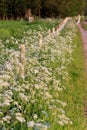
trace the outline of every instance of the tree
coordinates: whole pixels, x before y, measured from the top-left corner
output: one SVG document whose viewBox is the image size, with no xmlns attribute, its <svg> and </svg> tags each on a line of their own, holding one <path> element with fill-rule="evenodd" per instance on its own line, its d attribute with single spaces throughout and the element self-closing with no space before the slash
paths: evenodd
<svg viewBox="0 0 87 130">
<path fill-rule="evenodd" d="M 85 15 L 87 15 L 87 0 L 85 0 Z"/>
<path fill-rule="evenodd" d="M 58 9 L 61 15 L 64 16 L 74 16 L 80 13 L 81 15 L 84 11 L 85 5 L 85 0 L 71 0 L 73 1 L 69 0 L 63 0 L 59 2 Z"/>
<path fill-rule="evenodd" d="M 8 11 L 7 4 L 7 0 L 0 0 L 0 15 L 3 20 L 6 19 L 7 15 L 7 9 Z"/>
<path fill-rule="evenodd" d="M 14 17 L 14 8 L 15 10 L 14 1 L 16 0 L 9 0 L 7 3 L 7 10 L 8 18 L 9 18 L 13 19 Z"/>
<path fill-rule="evenodd" d="M 31 9 L 33 14 L 38 15 L 40 18 L 41 12 L 41 7 L 42 9 L 41 0 L 27 0 L 27 9 Z"/>
<path fill-rule="evenodd" d="M 70 16 L 74 16 L 80 13 L 81 14 L 85 13 L 84 12 L 84 10 L 87 12 L 87 8 L 86 11 L 85 8 L 86 5 L 87 7 L 87 0 L 0 0 L 0 15 L 1 19 L 6 19 L 8 17 L 10 19 L 14 18 L 12 19 L 19 17 L 19 18 L 24 17 L 26 10 L 31 9 L 33 14 L 38 16 L 45 17 L 56 17 L 60 15 L 63 17 Z"/>
<path fill-rule="evenodd" d="M 59 15 L 57 14 L 58 12 L 58 8 L 57 10 L 58 6 L 57 0 L 53 0 L 49 1 L 51 0 L 46 0 L 44 1 L 42 0 L 42 14 L 43 18 L 45 16 L 50 16 L 51 17 Z"/>
<path fill-rule="evenodd" d="M 26 0 L 14 0 L 14 13 L 15 17 L 20 17 L 20 18 L 24 17 L 26 9 L 27 9 L 26 6 Z"/>
</svg>

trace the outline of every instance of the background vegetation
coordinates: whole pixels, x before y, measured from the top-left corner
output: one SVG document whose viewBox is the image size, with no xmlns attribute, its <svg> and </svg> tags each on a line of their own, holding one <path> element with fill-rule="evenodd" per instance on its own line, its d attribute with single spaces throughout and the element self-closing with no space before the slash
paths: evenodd
<svg viewBox="0 0 87 130">
<path fill-rule="evenodd" d="M 61 17 L 69 16 L 73 16 L 79 14 L 77 13 L 83 14 L 85 10 L 85 14 L 87 12 L 85 6 L 86 8 L 86 2 L 87 4 L 86 0 L 76 0 L 78 1 L 74 0 L 47 0 L 43 1 L 45 0 L 8 0 L 10 1 L 6 0 L 0 0 L 0 19 L 15 19 L 23 17 L 25 17 L 25 14 L 26 10 L 30 8 L 32 11 L 33 15 L 35 15 L 41 17 L 54 17 L 63 16 Z"/>
</svg>

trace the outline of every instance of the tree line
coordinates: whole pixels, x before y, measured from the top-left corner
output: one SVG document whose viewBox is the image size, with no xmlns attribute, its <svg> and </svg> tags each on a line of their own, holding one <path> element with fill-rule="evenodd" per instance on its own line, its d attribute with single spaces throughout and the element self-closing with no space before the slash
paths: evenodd
<svg viewBox="0 0 87 130">
<path fill-rule="evenodd" d="M 33 15 L 41 17 L 59 17 L 59 16 L 63 17 L 70 16 L 74 16 L 78 14 L 84 14 L 84 13 L 86 10 L 87 0 L 0 0 L 0 19 L 15 19 L 25 17 L 25 14 L 28 9 L 31 9 Z"/>
</svg>

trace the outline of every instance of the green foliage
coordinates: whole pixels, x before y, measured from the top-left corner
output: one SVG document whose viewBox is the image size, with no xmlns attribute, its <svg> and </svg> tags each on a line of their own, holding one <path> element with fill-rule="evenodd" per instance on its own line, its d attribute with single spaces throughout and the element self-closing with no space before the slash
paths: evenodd
<svg viewBox="0 0 87 130">
<path fill-rule="evenodd" d="M 59 2 L 59 12 L 61 12 L 61 15 L 64 16 L 75 16 L 79 14 L 83 14 L 85 7 L 85 1 L 83 0 L 84 1 L 80 0 L 76 0 L 78 1 L 74 0 L 70 1 L 71 0 L 61 0 L 63 1 Z"/>
<path fill-rule="evenodd" d="M 76 36 L 75 36 L 73 40 L 73 44 L 76 45 L 76 48 L 73 53 L 73 58 L 74 58 L 71 64 L 68 68 L 68 70 L 70 74 L 71 79 L 70 80 L 68 84 L 67 83 L 67 88 L 64 92 L 63 94 L 62 92 L 62 99 L 66 99 L 68 103 L 68 108 L 67 106 L 66 111 L 68 115 L 69 116 L 70 116 L 73 121 L 73 125 L 72 126 L 64 127 L 63 129 L 59 128 L 59 130 L 86 130 L 86 124 L 85 126 L 86 121 L 84 111 L 84 105 L 83 105 L 85 100 L 87 100 L 87 95 L 86 97 L 87 91 L 86 85 L 87 83 L 87 79 L 85 69 L 85 63 L 83 53 L 83 49 L 81 37 L 80 32 L 78 31 Z"/>
<path fill-rule="evenodd" d="M 69 16 L 73 16 L 79 14 L 79 13 L 82 14 L 84 13 L 86 4 L 86 0 L 71 0 L 73 1 L 69 0 L 44 0 L 46 1 L 40 0 L 9 0 L 11 1 L 4 0 L 0 0 L 0 15 L 1 19 L 16 19 L 18 18 L 25 17 L 25 13 L 27 9 L 31 9 L 34 16 L 35 15 L 41 17 L 56 17 L 60 16 L 64 17 Z"/>
<path fill-rule="evenodd" d="M 45 21 L 38 21 L 34 23 L 22 22 L 24 23 L 16 22 L 12 21 L 12 23 L 1 22 L 1 27 L 3 23 L 2 32 L 5 33 L 10 39 L 12 34 L 16 37 L 12 39 L 14 43 L 15 39 L 19 42 L 21 39 L 22 41 L 25 39 L 26 52 L 26 56 L 25 71 L 26 71 L 24 80 L 20 78 L 19 73 L 15 72 L 14 63 L 15 58 L 11 56 L 14 54 L 18 55 L 17 51 L 15 51 L 15 47 L 7 49 L 6 45 L 3 47 L 3 39 L 6 43 L 6 37 L 4 38 L 5 34 L 2 38 L 0 50 L 3 53 L 0 53 L 0 59 L 4 57 L 5 53 L 9 56 L 8 69 L 4 70 L 1 74 L 0 81 L 4 81 L 4 87 L 3 87 L 3 82 L 1 82 L 0 87 L 0 103 L 1 101 L 0 108 L 1 112 L 0 113 L 0 119 L 1 123 L 0 129 L 4 128 L 9 129 L 13 128 L 15 130 L 34 130 L 38 129 L 37 127 L 31 128 L 27 128 L 28 121 L 34 120 L 36 124 L 39 122 L 41 123 L 39 125 L 51 126 L 47 128 L 50 130 L 86 130 L 85 126 L 84 109 L 83 103 L 87 96 L 87 91 L 86 87 L 87 83 L 84 66 L 84 60 L 82 48 L 81 39 L 79 33 L 76 28 L 75 24 L 71 21 L 69 21 L 65 29 L 59 35 L 54 38 L 48 38 L 43 41 L 43 45 L 41 49 L 38 44 L 39 37 L 39 33 L 47 34 L 47 29 L 52 28 L 57 23 L 52 21 L 49 26 L 49 22 Z M 20 61 L 18 60 L 16 67 L 19 67 Z M 57 117 L 62 113 L 63 119 L 61 115 L 61 120 Z M 7 54 L 5 51 L 6 49 L 11 55 Z M 72 125 L 66 121 L 72 121 Z M 58 124 L 58 121 L 60 121 L 61 124 Z M 16 29 L 19 28 L 20 32 Z M 66 114 L 69 118 L 65 117 Z M 45 129 L 44 127 L 40 130 Z M 65 106 L 67 101 L 67 106 Z M 7 102 L 8 104 L 4 104 Z M 24 35 L 23 33 L 24 30 Z M 20 120 L 21 117 L 21 122 Z"/>
<path fill-rule="evenodd" d="M 49 22 L 49 19 L 45 20 L 47 19 L 43 20 L 45 19 L 39 19 L 41 20 L 37 20 L 34 22 L 30 23 L 26 21 L 22 22 L 18 21 L 0 21 L 0 39 L 6 40 L 6 39 L 11 37 L 12 36 L 17 38 L 21 38 L 25 29 L 27 31 L 29 29 L 33 30 L 37 29 L 35 30 L 40 30 L 40 26 L 44 28 L 42 29 L 50 29 L 48 28 L 53 29 L 51 28 L 58 25 L 58 22 L 59 24 L 61 20 L 58 21 L 57 19 L 51 19 Z"/>
<path fill-rule="evenodd" d="M 81 25 L 86 31 L 87 29 L 87 24 L 83 23 L 81 23 Z"/>
</svg>

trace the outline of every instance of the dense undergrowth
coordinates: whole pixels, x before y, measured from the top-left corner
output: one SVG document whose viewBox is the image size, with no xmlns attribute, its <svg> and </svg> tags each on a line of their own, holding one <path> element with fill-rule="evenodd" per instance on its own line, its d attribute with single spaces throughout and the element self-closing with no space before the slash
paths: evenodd
<svg viewBox="0 0 87 130">
<path fill-rule="evenodd" d="M 19 130 L 17 129 L 24 130 L 65 130 L 86 130 L 85 125 L 84 108 L 83 103 L 85 99 L 86 95 L 86 80 L 83 54 L 81 40 L 79 32 L 74 22 L 71 19 L 67 24 L 64 30 L 58 35 L 47 38 L 44 39 L 42 47 L 39 46 L 39 38 L 40 32 L 44 38 L 47 34 L 47 30 L 53 26 L 55 26 L 52 21 L 51 25 L 44 23 L 30 23 L 32 24 L 26 23 L 21 23 L 26 25 L 22 25 L 23 29 L 21 27 L 20 23 L 14 22 L 15 26 L 14 25 L 13 30 L 9 31 L 10 24 L 8 29 L 6 26 L 10 22 L 4 23 L 1 34 L 1 39 L 0 45 L 1 51 L 1 64 L 4 64 L 4 68 L 0 72 L 0 129 L 3 130 Z M 25 72 L 25 77 L 23 81 L 20 76 L 20 55 L 19 44 L 24 43 L 26 48 Z M 15 32 L 16 26 L 19 31 Z M 8 31 L 4 32 L 5 27 Z M 8 34 L 7 32 L 12 32 Z M 3 24 L 3 22 L 0 23 Z"/>
</svg>

